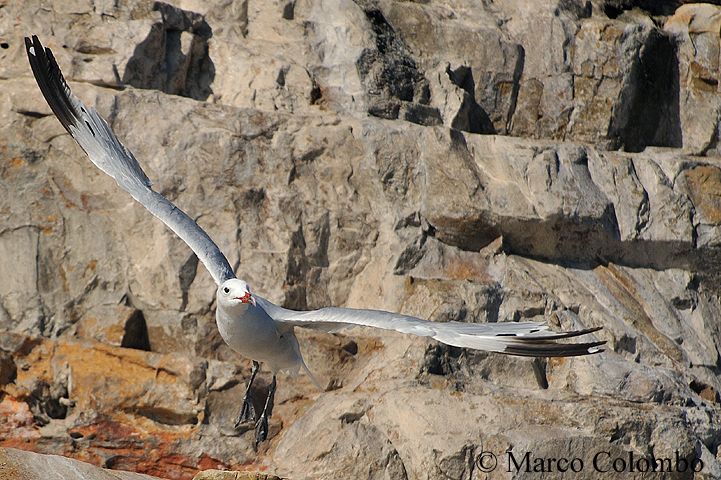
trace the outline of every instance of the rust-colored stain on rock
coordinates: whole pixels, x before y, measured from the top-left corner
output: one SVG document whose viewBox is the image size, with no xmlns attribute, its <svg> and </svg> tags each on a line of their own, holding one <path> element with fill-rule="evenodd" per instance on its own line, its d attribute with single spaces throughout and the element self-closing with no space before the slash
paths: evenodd
<svg viewBox="0 0 721 480">
<path fill-rule="evenodd" d="M 717 167 L 709 165 L 702 165 L 686 170 L 684 173 L 690 196 L 703 223 L 714 225 L 721 225 L 721 170 Z"/>
<path fill-rule="evenodd" d="M 34 343 L 32 348 L 16 352 L 18 362 L 22 365 L 14 382 L 4 386 L 0 392 L 0 446 L 64 455 L 104 467 L 145 473 L 173 480 L 189 480 L 200 470 L 211 468 L 233 467 L 207 453 L 196 456 L 183 453 L 182 446 L 193 439 L 202 413 L 193 384 L 198 370 L 185 359 L 175 355 L 163 355 L 137 350 L 115 347 L 92 341 L 82 342 L 43 339 Z M 42 382 L 52 386 L 66 381 L 69 400 L 73 406 L 73 418 L 54 420 L 47 426 L 42 426 L 38 416 L 43 414 L 43 407 L 33 406 L 37 401 L 33 393 Z"/>
</svg>

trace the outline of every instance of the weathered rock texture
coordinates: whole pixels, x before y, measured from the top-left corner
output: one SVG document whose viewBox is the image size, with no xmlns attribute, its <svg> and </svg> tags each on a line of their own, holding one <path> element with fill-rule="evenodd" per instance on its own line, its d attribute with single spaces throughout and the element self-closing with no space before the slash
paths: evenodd
<svg viewBox="0 0 721 480">
<path fill-rule="evenodd" d="M 20 480 L 33 479 L 60 480 L 72 479 L 87 480 L 154 480 L 156 477 L 131 472 L 104 470 L 89 464 L 72 459 L 55 455 L 45 455 L 14 449 L 0 448 L 0 477 L 4 480 Z"/>
<path fill-rule="evenodd" d="M 0 477 L 4 480 L 27 480 L 32 479 L 55 480 L 67 480 L 71 479 L 86 480 L 153 480 L 158 478 L 147 475 L 118 470 L 109 470 L 99 468 L 87 463 L 65 457 L 54 455 L 44 455 L 21 450 L 0 447 Z M 280 477 L 258 473 L 231 471 L 207 470 L 197 474 L 193 480 L 281 480 Z"/>
<path fill-rule="evenodd" d="M 217 470 L 210 469 L 212 470 L 206 470 L 197 474 L 193 480 L 282 480 L 279 476 L 272 475 L 254 472 L 255 473 L 233 471 Z"/>
<path fill-rule="evenodd" d="M 721 8 L 712 5 L 633 1 L 453 1 L 329 0 L 124 2 L 11 0 L 0 3 L 0 420 L 0 445 L 69 456 L 101 466 L 187 480 L 200 470 L 223 468 L 266 471 L 292 478 L 479 478 L 482 450 L 495 452 L 501 465 L 489 478 L 538 478 L 538 472 L 507 472 L 505 455 L 583 459 L 583 478 L 608 478 L 590 465 L 595 452 L 703 461 L 702 472 L 649 472 L 644 478 L 719 478 L 721 474 L 721 322 L 721 201 L 719 56 Z M 300 309 L 334 305 L 387 309 L 437 320 L 480 322 L 543 320 L 561 328 L 605 327 L 594 336 L 609 343 L 605 354 L 575 359 L 520 359 L 456 349 L 392 333 L 356 329 L 339 336 L 299 332 L 308 363 L 328 388 L 318 393 L 305 377 L 281 377 L 269 442 L 253 452 L 252 431 L 231 429 L 250 366 L 222 344 L 214 325 L 214 282 L 185 245 L 91 165 L 54 117 L 32 81 L 21 37 L 35 32 L 53 49 L 76 94 L 103 114 L 163 193 L 200 222 L 256 291 L 286 306 Z"/>
</svg>

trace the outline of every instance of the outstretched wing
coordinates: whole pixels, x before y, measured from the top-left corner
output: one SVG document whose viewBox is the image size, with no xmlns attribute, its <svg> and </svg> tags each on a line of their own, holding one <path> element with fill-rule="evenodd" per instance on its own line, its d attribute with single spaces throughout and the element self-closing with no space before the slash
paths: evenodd
<svg viewBox="0 0 721 480">
<path fill-rule="evenodd" d="M 230 278 L 235 278 L 233 271 L 226 258 L 217 246 L 202 228 L 190 217 L 160 194 L 151 189 L 151 182 L 131 152 L 124 147 L 107 124 L 94 108 L 85 106 L 78 98 L 73 95 L 65 81 L 50 49 L 43 46 L 36 35 L 31 39 L 26 37 L 25 41 L 28 58 L 35 78 L 45 99 L 60 122 L 87 154 L 92 162 L 105 173 L 114 178 L 117 184 L 185 241 L 207 268 L 218 285 Z"/>
<path fill-rule="evenodd" d="M 363 326 L 372 327 L 432 338 L 448 345 L 522 356 L 554 357 L 587 355 L 604 351 L 599 347 L 606 342 L 600 341 L 581 343 L 561 343 L 556 341 L 600 331 L 601 327 L 565 332 L 551 332 L 545 324 L 536 322 L 474 323 L 453 322 L 434 322 L 384 311 L 330 307 L 311 311 L 295 311 L 280 307 L 261 297 L 254 295 L 256 302 L 276 321 L 300 327 L 311 328 L 332 332 L 351 326 Z"/>
</svg>

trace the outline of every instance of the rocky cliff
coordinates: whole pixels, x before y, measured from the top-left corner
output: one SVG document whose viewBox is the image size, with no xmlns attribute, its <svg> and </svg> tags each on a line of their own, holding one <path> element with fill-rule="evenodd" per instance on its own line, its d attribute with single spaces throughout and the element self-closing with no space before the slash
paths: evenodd
<svg viewBox="0 0 721 480">
<path fill-rule="evenodd" d="M 81 461 L 57 455 L 45 455 L 16 449 L 0 447 L 0 477 L 4 480 L 33 480 L 37 479 L 52 480 L 159 480 L 158 478 L 143 474 L 117 470 L 103 469 Z M 256 472 L 244 472 L 209 469 L 198 473 L 193 480 L 283 480 L 278 477 Z"/>
<path fill-rule="evenodd" d="M 664 1 L 421 1 L 363 0 L 199 1 L 0 1 L 0 445 L 72 457 L 110 468 L 185 480 L 209 468 L 258 469 L 293 478 L 484 479 L 494 453 L 497 465 L 487 478 L 538 478 L 538 468 L 559 475 L 550 458 L 580 459 L 584 478 L 606 478 L 620 457 L 626 475 L 639 475 L 637 458 L 668 459 L 671 470 L 642 473 L 644 478 L 721 478 L 721 300 L 721 179 L 720 6 Z M 327 387 L 322 394 L 304 377 L 281 376 L 269 442 L 253 452 L 251 431 L 232 430 L 250 365 L 223 345 L 214 323 L 214 282 L 187 247 L 89 162 L 51 113 L 31 76 L 21 37 L 34 33 L 52 48 L 75 93 L 100 111 L 141 163 L 158 190 L 199 221 L 256 291 L 288 307 L 301 309 L 335 305 L 387 309 L 440 321 L 488 322 L 542 320 L 557 328 L 604 327 L 595 337 L 608 342 L 605 353 L 577 359 L 522 359 L 452 348 L 400 334 L 358 329 L 339 335 L 298 332 L 308 364 Z"/>
</svg>

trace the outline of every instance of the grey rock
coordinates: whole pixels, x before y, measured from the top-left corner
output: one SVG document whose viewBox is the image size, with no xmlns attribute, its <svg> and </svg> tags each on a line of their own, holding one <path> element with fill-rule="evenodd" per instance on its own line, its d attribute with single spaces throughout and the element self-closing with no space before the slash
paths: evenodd
<svg viewBox="0 0 721 480">
<path fill-rule="evenodd" d="M 55 455 L 45 455 L 8 448 L 0 448 L 0 473 L 5 480 L 22 480 L 28 478 L 39 478 L 71 480 L 152 480 L 158 477 L 129 472 L 102 469 L 89 464 L 72 459 Z"/>
<path fill-rule="evenodd" d="M 718 82 L 713 72 L 718 71 L 718 40 L 717 29 L 721 18 L 720 7 L 708 4 L 683 5 L 665 23 L 664 30 L 673 36 L 678 48 L 677 60 L 680 85 L 679 94 L 679 104 L 684 141 L 684 148 L 695 154 L 702 154 L 711 151 L 718 156 L 718 131 L 720 103 L 718 97 Z"/>
<path fill-rule="evenodd" d="M 509 455 L 580 458 L 588 468 L 596 452 L 704 461 L 703 479 L 718 477 L 719 398 L 721 216 L 718 153 L 718 6 L 686 5 L 667 18 L 669 2 L 655 8 L 643 2 L 561 1 L 434 2 L 358 1 L 241 2 L 184 0 L 178 4 L 58 2 L 48 9 L 35 2 L 9 2 L 0 19 L 0 132 L 0 414 L 0 444 L 20 441 L 32 449 L 75 456 L 115 468 L 149 471 L 148 457 L 159 476 L 190 478 L 202 469 L 252 467 L 290 477 L 469 478 L 478 475 L 477 458 L 487 450 L 506 463 Z M 21 42 L 5 34 L 17 28 L 43 34 L 79 98 L 98 109 L 145 168 L 155 187 L 205 227 L 253 290 L 287 307 L 304 309 L 333 305 L 386 309 L 439 321 L 493 322 L 546 320 L 554 329 L 605 327 L 592 338 L 608 341 L 604 354 L 574 359 L 523 359 L 457 349 L 394 333 L 354 328 L 340 335 L 298 332 L 304 356 L 327 391 L 318 393 L 307 378 L 282 375 L 268 443 L 254 453 L 250 429 L 231 429 L 251 366 L 225 347 L 214 324 L 214 282 L 185 245 L 91 165 L 51 114 L 30 77 Z M 260 399 L 267 389 L 268 372 L 261 371 L 256 394 Z M 586 468 L 584 478 L 603 477 Z M 502 469 L 489 478 L 509 478 Z"/>
</svg>

